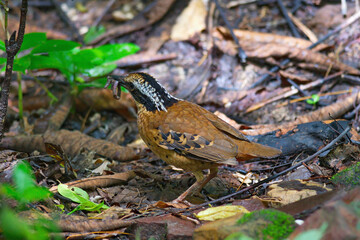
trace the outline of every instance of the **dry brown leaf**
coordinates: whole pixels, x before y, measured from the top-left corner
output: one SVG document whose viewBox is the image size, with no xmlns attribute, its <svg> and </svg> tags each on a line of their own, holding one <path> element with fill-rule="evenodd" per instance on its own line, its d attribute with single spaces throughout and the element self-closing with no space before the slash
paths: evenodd
<svg viewBox="0 0 360 240">
<path fill-rule="evenodd" d="M 171 34 L 171 40 L 178 41 L 187 40 L 195 34 L 200 32 L 205 29 L 205 21 L 207 13 L 205 4 L 203 0 L 192 0 L 189 4 L 183 11 L 177 19 L 175 24 L 172 29 Z"/>
<path fill-rule="evenodd" d="M 333 190 L 318 182 L 298 180 L 294 180 L 292 181 L 284 182 L 273 184 L 268 187 L 268 191 L 266 196 L 278 200 L 276 201 L 268 201 L 267 204 L 271 207 L 278 207 L 292 203 L 308 197 L 310 197 L 322 193 Z"/>
<path fill-rule="evenodd" d="M 257 46 L 260 42 L 261 44 L 272 43 L 277 44 L 281 46 L 286 46 L 290 48 L 296 48 L 305 49 L 310 46 L 312 42 L 303 39 L 286 36 L 279 35 L 268 33 L 257 32 L 242 30 L 234 29 L 234 33 L 238 38 L 240 42 L 241 47 L 246 51 L 247 48 L 252 48 L 256 44 Z M 213 32 L 213 36 L 219 39 L 228 39 L 232 42 L 230 35 L 230 33 L 226 28 L 222 27 L 216 27 Z M 312 50 L 316 51 L 320 51 L 324 49 L 330 47 L 325 44 L 320 44 Z M 236 48 L 235 44 L 234 46 L 235 50 Z"/>
<path fill-rule="evenodd" d="M 268 43 L 266 44 L 257 45 L 254 48 L 245 50 L 248 57 L 259 58 L 288 58 L 293 59 L 297 61 L 315 64 L 315 66 L 320 66 L 315 68 L 317 69 L 322 68 L 326 69 L 331 68 L 332 70 L 343 71 L 356 75 L 360 75 L 360 71 L 354 68 L 340 62 L 321 53 L 319 53 L 313 50 L 303 49 L 294 47 L 290 47 L 285 45 L 281 45 L 277 43 Z"/>
<path fill-rule="evenodd" d="M 234 216 L 212 222 L 206 223 L 195 230 L 193 237 L 194 240 L 206 240 L 210 239 L 215 240 L 225 239 L 225 237 L 234 232 L 238 232 L 241 228 L 238 224 L 237 226 L 237 222 L 244 214 L 245 213 L 241 213 Z"/>
<path fill-rule="evenodd" d="M 88 188 L 94 189 L 98 187 L 107 187 L 118 184 L 122 184 L 129 181 L 130 180 L 136 176 L 136 174 L 132 171 L 127 171 L 129 172 L 117 173 L 112 175 L 108 175 L 92 177 L 78 180 L 76 181 L 65 183 L 69 187 L 78 187 L 84 189 L 90 189 Z M 53 186 L 50 190 L 52 192 L 57 192 L 57 186 Z"/>
<path fill-rule="evenodd" d="M 168 207 L 177 208 L 188 208 L 189 206 L 183 203 L 177 203 L 167 202 L 159 201 L 153 204 L 154 207 L 163 208 L 170 208 Z"/>
<path fill-rule="evenodd" d="M 81 232 L 102 231 L 111 230 L 129 226 L 135 222 L 133 221 L 127 221 L 118 219 L 104 220 L 91 220 L 87 219 L 81 220 L 74 220 L 70 217 L 67 217 L 69 218 L 59 220 L 58 222 L 58 226 L 65 232 Z"/>
</svg>

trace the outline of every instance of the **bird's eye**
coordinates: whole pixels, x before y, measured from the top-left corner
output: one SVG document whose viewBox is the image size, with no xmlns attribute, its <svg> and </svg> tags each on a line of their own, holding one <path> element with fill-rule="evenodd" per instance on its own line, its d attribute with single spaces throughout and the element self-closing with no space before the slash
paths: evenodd
<svg viewBox="0 0 360 240">
<path fill-rule="evenodd" d="M 128 89 L 130 91 L 136 90 L 135 89 L 135 87 L 133 83 L 130 83 Z"/>
</svg>

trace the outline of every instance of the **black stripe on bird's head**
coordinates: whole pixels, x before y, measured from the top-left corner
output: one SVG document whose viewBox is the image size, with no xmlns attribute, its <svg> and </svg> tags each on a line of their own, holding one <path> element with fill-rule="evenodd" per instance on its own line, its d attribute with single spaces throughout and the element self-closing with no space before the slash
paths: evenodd
<svg viewBox="0 0 360 240">
<path fill-rule="evenodd" d="M 122 76 L 112 75 L 108 77 L 108 82 L 107 87 L 111 82 L 113 86 L 114 95 L 116 90 L 118 90 L 118 98 L 120 95 L 120 91 L 119 87 L 122 86 L 128 90 L 132 95 L 136 102 L 143 105 L 148 111 L 167 111 L 167 108 L 171 106 L 178 101 L 178 99 L 169 94 L 161 84 L 157 82 L 157 80 L 147 73 L 143 73 L 131 73 L 127 75 Z"/>
</svg>

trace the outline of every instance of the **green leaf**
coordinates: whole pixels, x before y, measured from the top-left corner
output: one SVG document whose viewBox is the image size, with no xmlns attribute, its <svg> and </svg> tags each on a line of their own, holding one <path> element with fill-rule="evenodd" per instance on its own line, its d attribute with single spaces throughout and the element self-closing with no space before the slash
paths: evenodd
<svg viewBox="0 0 360 240">
<path fill-rule="evenodd" d="M 48 40 L 41 45 L 33 49 L 32 52 L 33 54 L 40 53 L 46 53 L 62 51 L 68 51 L 80 46 L 82 45 L 76 42 L 64 40 Z"/>
<path fill-rule="evenodd" d="M 103 78 L 99 78 L 93 81 L 89 82 L 82 83 L 77 85 L 78 86 L 78 90 L 81 91 L 85 88 L 89 87 L 102 88 L 103 88 L 107 81 L 107 78 L 105 77 L 101 77 Z"/>
<path fill-rule="evenodd" d="M 0 50 L 4 51 L 5 52 L 6 51 L 6 47 L 4 41 L 0 40 Z"/>
<path fill-rule="evenodd" d="M 313 93 L 312 98 L 315 103 L 319 102 L 320 96 L 316 94 L 314 94 Z"/>
<path fill-rule="evenodd" d="M 3 57 L 0 57 L 0 65 L 5 64 L 7 61 L 7 59 Z"/>
<path fill-rule="evenodd" d="M 57 239 L 55 240 L 62 239 L 58 236 L 52 234 L 56 232 L 60 232 L 58 227 L 53 220 L 51 221 L 40 216 L 39 218 L 28 221 L 23 220 L 13 211 L 7 207 L 2 206 L 0 213 L 0 229 L 1 227 L 3 238 L 5 235 L 5 239 L 18 240 L 40 240 Z"/>
<path fill-rule="evenodd" d="M 84 39 L 85 44 L 87 44 L 92 41 L 99 36 L 106 32 L 106 31 L 105 27 L 101 25 L 101 26 L 96 27 L 94 26 L 90 27 L 87 33 L 85 34 Z"/>
<path fill-rule="evenodd" d="M 115 64 L 107 63 L 93 68 L 85 71 L 84 74 L 86 74 L 90 77 L 99 77 L 104 76 L 110 73 L 115 69 L 116 69 L 117 65 Z"/>
<path fill-rule="evenodd" d="M 16 190 L 20 193 L 24 193 L 26 189 L 33 188 L 35 185 L 35 179 L 32 174 L 32 170 L 30 166 L 27 162 L 21 162 L 16 165 L 16 166 L 13 172 L 13 176 L 12 176 Z"/>
<path fill-rule="evenodd" d="M 62 61 L 55 57 L 50 56 L 38 55 L 32 55 L 31 58 L 31 63 L 29 67 L 29 69 L 59 69 L 63 67 L 64 67 Z"/>
<path fill-rule="evenodd" d="M 86 69 L 90 69 L 96 66 L 100 65 L 104 63 L 104 61 L 101 57 L 101 52 L 98 51 L 94 49 L 84 49 L 82 50 L 81 50 L 73 56 L 73 63 L 82 71 Z"/>
<path fill-rule="evenodd" d="M 90 201 L 88 194 L 83 190 L 81 188 L 73 187 L 70 190 L 67 185 L 63 184 L 59 184 L 58 188 L 58 192 L 63 196 L 68 198 L 75 202 L 80 203 L 80 205 L 78 206 L 72 211 L 69 214 L 79 210 L 94 211 L 98 211 L 101 209 L 108 209 L 109 207 L 103 204 L 104 203 L 98 204 L 94 203 Z"/>
<path fill-rule="evenodd" d="M 306 101 L 308 104 L 315 105 L 319 102 L 320 96 L 316 94 L 311 95 L 312 98 L 311 99 L 307 99 Z"/>
<path fill-rule="evenodd" d="M 31 59 L 30 55 L 26 55 L 26 56 L 19 58 L 17 58 L 14 60 L 13 71 L 18 71 L 24 73 L 28 69 L 31 64 Z"/>
<path fill-rule="evenodd" d="M 131 43 L 124 43 L 120 44 L 109 44 L 101 46 L 97 48 L 96 49 L 102 53 L 102 58 L 104 61 L 104 63 L 108 62 L 112 62 L 117 60 L 121 58 L 135 53 L 139 51 L 140 47 L 135 44 Z"/>
<path fill-rule="evenodd" d="M 77 187 L 73 187 L 70 189 L 67 185 L 63 184 L 59 184 L 58 187 L 58 192 L 63 196 L 77 203 L 81 203 L 84 202 L 89 201 L 89 197 L 87 193 L 83 190 Z"/>
<path fill-rule="evenodd" d="M 37 186 L 30 165 L 26 162 L 19 162 L 16 166 L 13 172 L 13 176 L 12 176 L 15 187 L 14 191 L 10 186 L 4 185 L 2 186 L 2 190 L 4 191 L 7 196 L 12 197 L 21 202 L 32 202 L 48 198 L 52 193 L 46 188 Z"/>
<path fill-rule="evenodd" d="M 5 239 L 20 240 L 25 239 L 29 239 L 28 236 L 31 236 L 31 232 L 30 228 L 26 222 L 22 220 L 11 210 L 7 208 L 3 208 L 0 213 L 0 225 L 2 230 L 2 234 L 4 234 L 5 238 Z"/>
<path fill-rule="evenodd" d="M 22 194 L 19 194 L 13 187 L 8 184 L 3 183 L 5 184 L 0 185 L 0 190 L 1 194 L 2 194 L 10 198 L 18 200 L 20 199 Z"/>
<path fill-rule="evenodd" d="M 36 185 L 35 186 L 31 188 L 27 188 L 23 193 L 23 195 L 22 197 L 26 200 L 30 202 L 34 202 L 42 200 L 50 197 L 51 196 L 51 192 L 46 188 L 44 187 L 40 187 Z"/>
<path fill-rule="evenodd" d="M 308 99 L 305 101 L 309 104 L 314 105 L 315 103 L 312 99 Z"/>
<path fill-rule="evenodd" d="M 36 47 L 42 44 L 47 40 L 46 35 L 46 33 L 38 32 L 32 32 L 34 33 L 29 33 L 24 35 L 24 39 L 22 45 L 20 49 L 20 52 L 28 49 Z"/>
</svg>

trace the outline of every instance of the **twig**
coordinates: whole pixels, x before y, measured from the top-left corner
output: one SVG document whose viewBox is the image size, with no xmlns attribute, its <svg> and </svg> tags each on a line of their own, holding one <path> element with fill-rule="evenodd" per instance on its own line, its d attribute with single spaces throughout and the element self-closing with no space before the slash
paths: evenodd
<svg viewBox="0 0 360 240">
<path fill-rule="evenodd" d="M 304 163 L 306 163 L 310 161 L 314 158 L 318 156 L 322 153 L 330 149 L 349 132 L 351 128 L 349 125 L 341 134 L 322 149 L 310 156 L 299 162 L 295 165 L 281 172 L 261 181 L 243 189 L 239 191 L 220 198 L 212 201 L 206 202 L 202 204 L 191 207 L 187 209 L 181 210 L 181 212 L 198 209 L 213 204 L 222 202 L 230 198 L 248 191 L 262 185 L 263 184 L 271 181 L 272 180 L 277 178 L 299 167 Z"/>
<path fill-rule="evenodd" d="M 346 74 L 344 74 L 343 73 L 342 78 L 346 80 L 350 80 L 352 83 L 356 84 L 360 84 L 360 77 L 358 77 Z"/>
<path fill-rule="evenodd" d="M 7 59 L 5 75 L 3 82 L 1 82 L 0 105 L 0 141 L 2 140 L 4 132 L 4 127 L 5 119 L 7 111 L 9 91 L 12 74 L 14 59 L 16 55 L 20 49 L 22 44 L 25 31 L 26 19 L 27 10 L 28 4 L 28 0 L 22 0 L 20 20 L 18 33 L 16 38 L 16 31 L 14 31 L 9 40 L 7 38 L 5 41 Z M 6 8 L 7 6 L 7 0 L 6 2 Z M 7 31 L 7 29 L 4 30 Z"/>
<path fill-rule="evenodd" d="M 289 17 L 290 17 L 293 22 L 297 27 L 298 28 L 303 32 L 312 43 L 317 42 L 318 40 L 317 36 L 305 25 L 297 18 L 290 12 L 288 12 Z"/>
<path fill-rule="evenodd" d="M 333 35 L 334 35 L 350 25 L 360 18 L 360 12 L 357 12 L 343 23 L 328 33 L 316 42 L 309 46 L 307 49 L 312 49 L 322 43 L 326 40 Z M 289 62 L 290 64 L 290 59 L 285 59 L 278 65 L 280 66 L 275 66 L 271 68 L 269 72 L 265 74 L 257 81 L 248 88 L 251 89 L 262 84 L 264 82 L 271 76 L 271 74 L 277 71 L 281 68 L 285 67 Z"/>
<path fill-rule="evenodd" d="M 81 35 L 79 31 L 79 30 L 74 23 L 63 10 L 59 2 L 59 1 L 54 0 L 50 0 L 55 7 L 56 11 L 58 12 L 60 17 L 65 23 L 67 25 L 71 28 L 76 39 L 77 40 L 82 43 L 84 43 L 83 37 Z"/>
<path fill-rule="evenodd" d="M 291 8 L 291 13 L 294 14 L 302 5 L 302 1 L 300 0 L 296 0 L 292 2 L 294 2 L 294 5 L 292 9 Z"/>
<path fill-rule="evenodd" d="M 300 38 L 301 38 L 301 36 L 299 32 L 297 30 L 294 24 L 289 16 L 287 11 L 282 1 L 283 0 L 277 0 L 277 2 L 278 6 L 284 17 L 291 31 L 295 37 Z"/>
<path fill-rule="evenodd" d="M 299 91 L 296 89 L 291 89 L 291 90 L 274 97 L 271 98 L 262 102 L 256 104 L 250 107 L 246 110 L 246 113 L 248 113 L 256 110 L 268 104 L 281 99 L 286 98 L 287 98 L 298 93 Z M 317 80 L 304 85 L 301 85 L 300 87 L 303 91 L 306 90 L 310 89 L 316 86 L 323 84 L 328 81 L 333 79 L 341 75 L 344 72 L 337 72 L 325 78 L 319 79 Z"/>
<path fill-rule="evenodd" d="M 301 89 L 299 85 L 294 82 L 294 81 L 289 78 L 286 78 L 287 82 L 289 82 L 292 86 L 298 90 L 298 92 L 299 92 L 304 96 L 308 96 L 308 95 L 305 91 Z"/>
<path fill-rule="evenodd" d="M 102 12 L 96 20 L 94 21 L 93 26 L 96 27 L 97 27 L 103 18 L 107 13 L 112 6 L 115 2 L 115 0 L 110 0 L 105 7 Z"/>
<path fill-rule="evenodd" d="M 339 123 L 333 116 L 332 118 L 332 116 L 329 112 L 329 116 L 334 122 L 335 120 L 335 122 L 339 128 L 341 128 L 344 132 L 344 129 L 342 125 L 340 124 Z M 341 134 L 329 124 L 326 126 L 329 126 L 331 129 L 339 134 Z M 347 133 L 346 136 L 349 142 L 352 143 L 352 141 L 349 135 Z M 356 100 L 355 101 L 356 103 Z"/>
<path fill-rule="evenodd" d="M 218 7 L 219 12 L 225 23 L 230 32 L 231 35 L 234 41 L 238 47 L 238 55 L 242 63 L 245 63 L 247 57 L 245 52 L 241 47 L 238 39 L 235 35 L 233 31 L 233 27 L 230 25 L 229 21 L 228 21 L 223 9 L 217 0 L 212 0 L 215 2 L 217 9 Z"/>
</svg>

